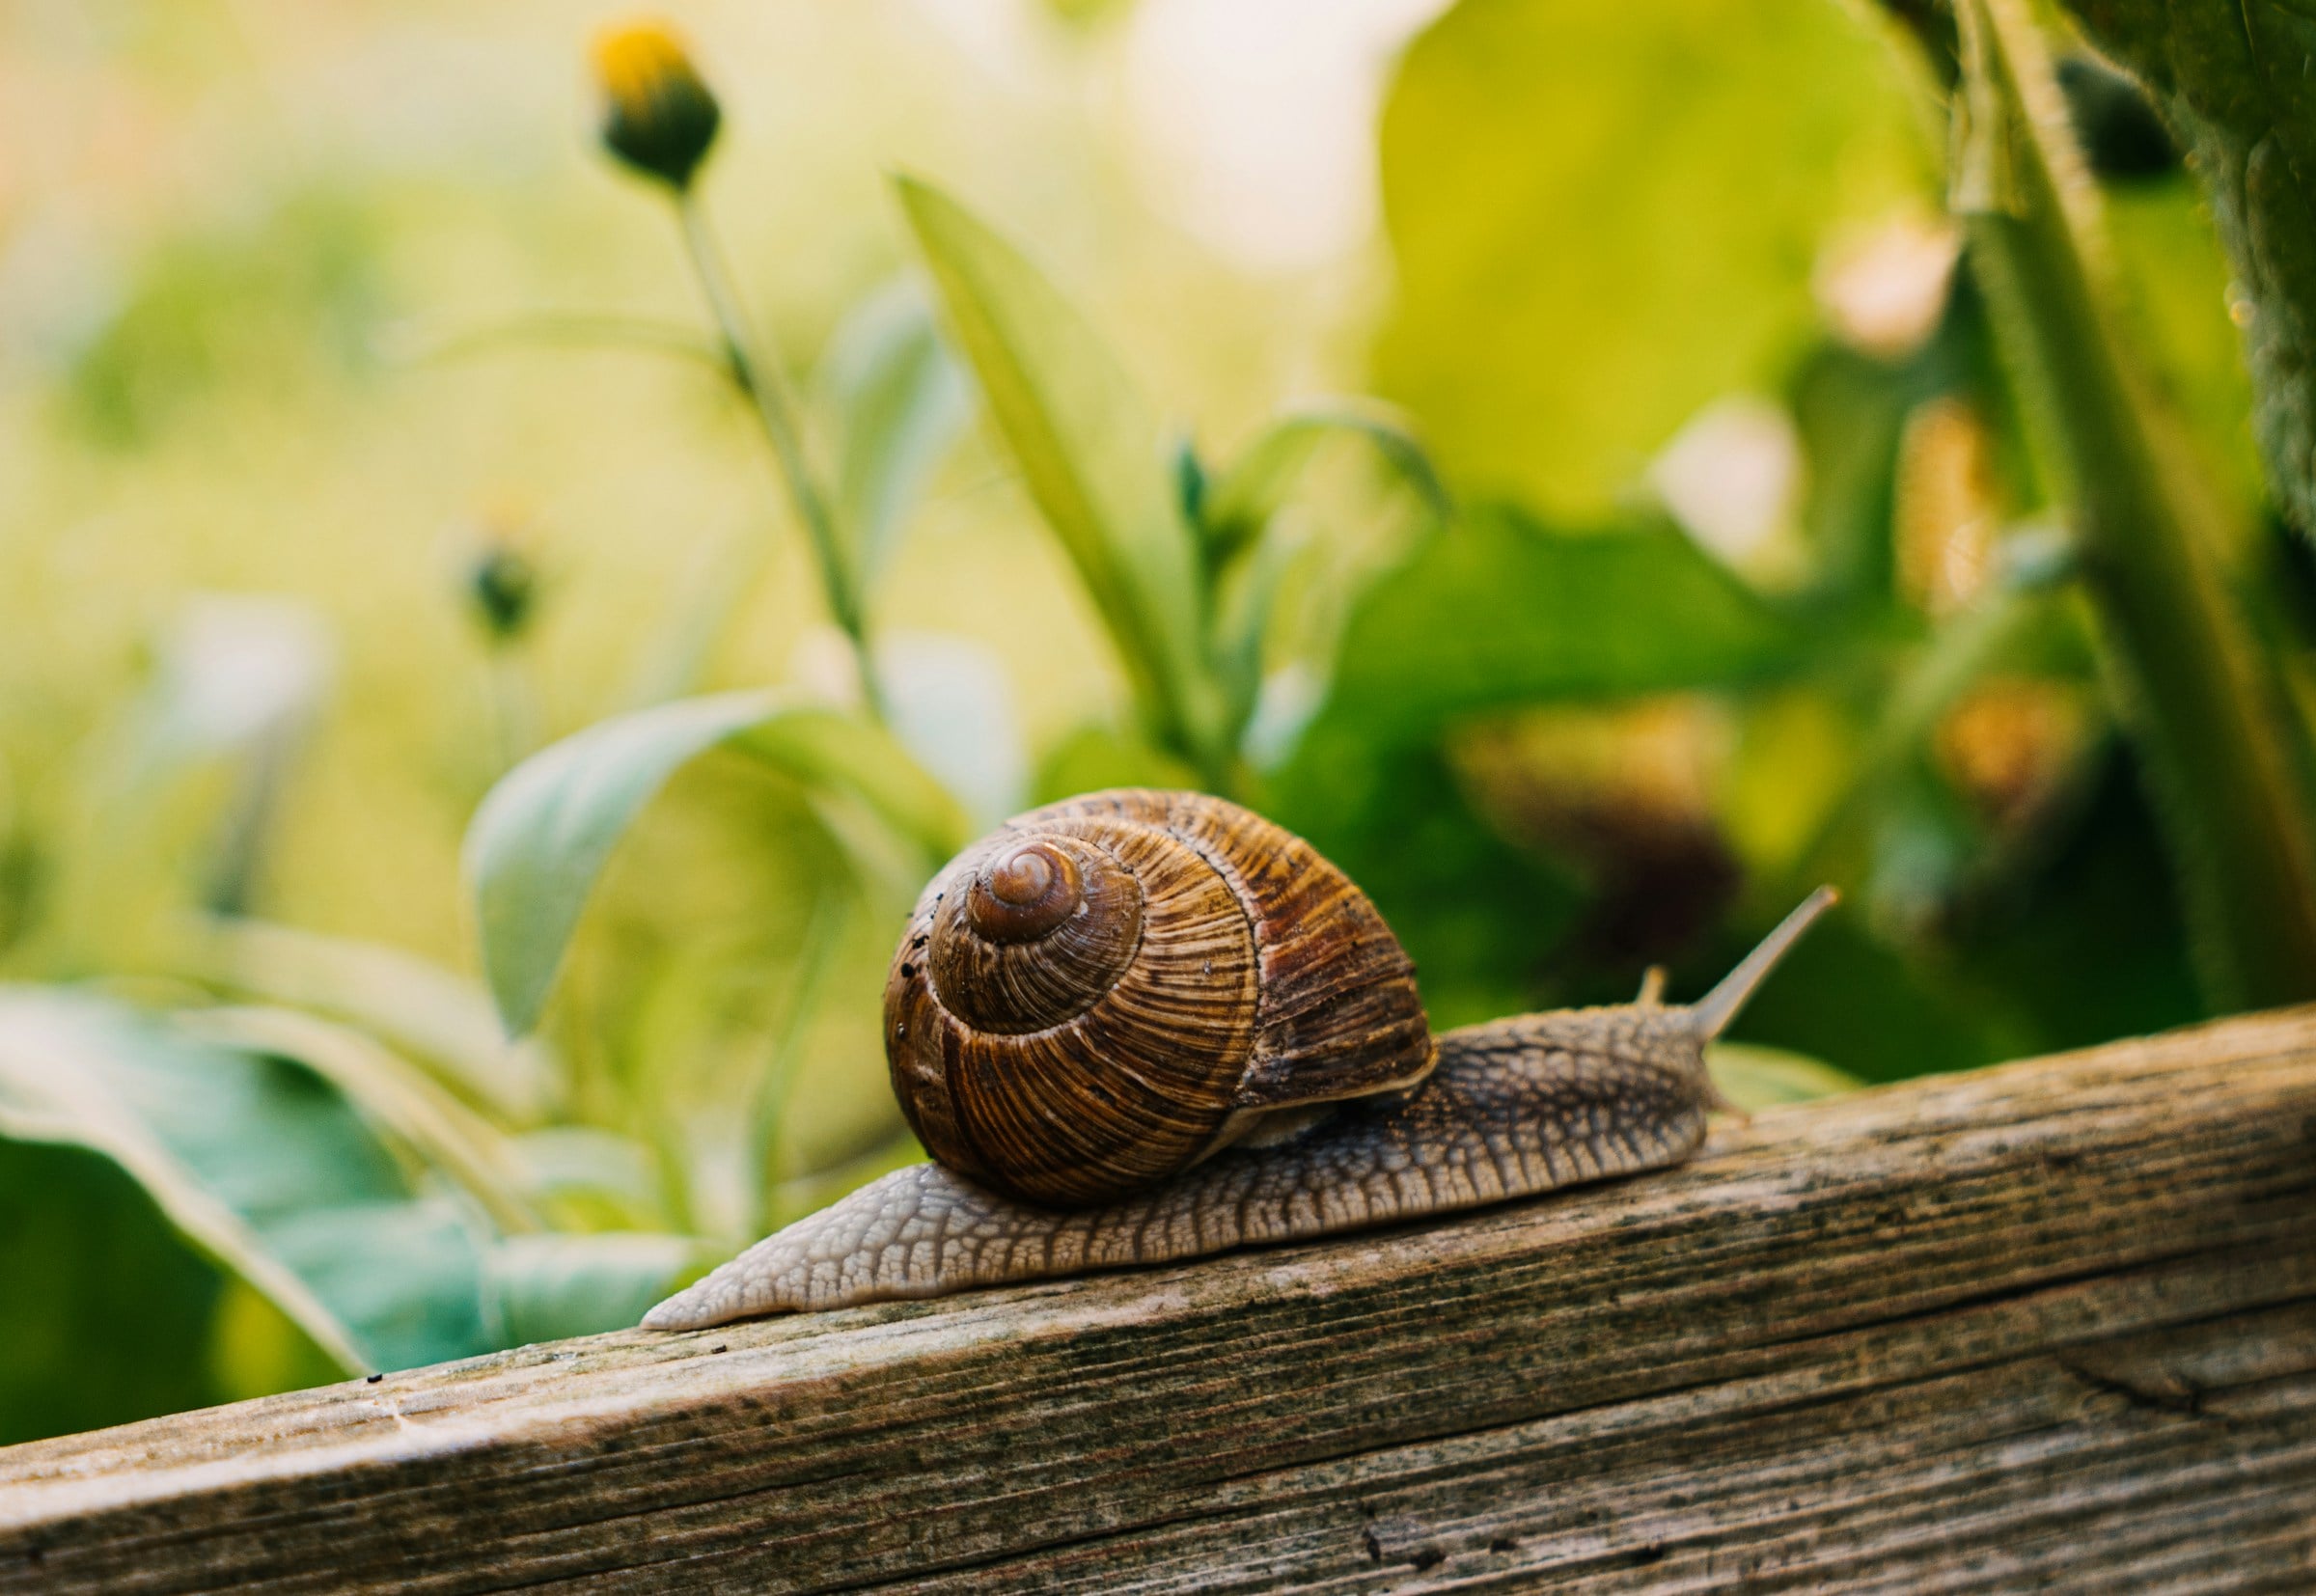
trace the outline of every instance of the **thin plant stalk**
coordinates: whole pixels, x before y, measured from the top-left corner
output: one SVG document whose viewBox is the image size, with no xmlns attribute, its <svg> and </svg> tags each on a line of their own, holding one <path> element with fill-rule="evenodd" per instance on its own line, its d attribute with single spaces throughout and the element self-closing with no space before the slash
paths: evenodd
<svg viewBox="0 0 2316 1596">
<path fill-rule="evenodd" d="M 500 643 L 490 648 L 485 662 L 486 699 L 497 757 L 497 773 L 504 776 L 532 752 L 538 736 L 537 708 L 525 668 L 514 646 Z"/>
<path fill-rule="evenodd" d="M 794 392 L 776 355 L 758 346 L 695 190 L 678 191 L 676 203 L 688 254 L 721 338 L 724 363 L 732 382 L 748 400 L 773 451 L 792 507 L 811 542 L 830 614 L 852 647 L 865 701 L 873 717 L 884 719 L 884 702 L 867 636 L 866 619 L 857 579 L 826 497 L 822 492 L 805 453 Z"/>
<path fill-rule="evenodd" d="M 794 981 L 793 996 L 769 1056 L 749 1096 L 745 1132 L 747 1156 L 752 1162 L 747 1185 L 752 1235 L 768 1233 L 775 1191 L 786 1177 L 776 1145 L 804 1054 L 804 1043 L 818 1010 L 848 916 L 846 905 L 837 894 L 826 894 L 814 909 Z"/>
<path fill-rule="evenodd" d="M 2096 214 L 2045 47 L 2021 0 L 1965 0 L 1958 6 L 1965 67 L 1957 114 L 1954 207 L 1966 225 L 1971 261 L 1996 314 L 1997 332 L 2039 420 L 2070 503 L 2082 581 L 2098 619 L 2124 720 L 2140 741 L 2190 916 L 2208 996 L 2218 1007 L 2274 1004 L 2316 999 L 2316 835 L 2312 837 L 2306 750 L 2296 747 L 2280 683 L 2219 562 L 2220 531 L 2187 456 L 2128 360 L 2104 307 Z"/>
</svg>

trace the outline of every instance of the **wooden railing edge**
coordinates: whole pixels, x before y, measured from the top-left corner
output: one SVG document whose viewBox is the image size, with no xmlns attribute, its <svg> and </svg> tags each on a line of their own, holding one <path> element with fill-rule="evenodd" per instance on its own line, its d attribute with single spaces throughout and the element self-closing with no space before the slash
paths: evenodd
<svg viewBox="0 0 2316 1596">
<path fill-rule="evenodd" d="M 1717 1565 L 1819 1582 L 1865 1569 L 2112 1582 L 2122 1557 L 2249 1581 L 2316 1568 L 2316 1011 L 2296 1009 L 1731 1120 L 1687 1168 L 1378 1234 L 1165 1268 L 678 1335 L 620 1332 L 0 1450 L 0 1589 L 682 1587 L 715 1577 L 764 1588 L 839 1589 L 971 1572 L 972 1588 L 1227 1588 L 1294 1576 L 1377 1582 L 1491 1571 L 1630 1584 L 1645 1567 L 1673 1582 Z M 2107 1550 L 2076 1570 L 2048 1528 L 2061 1520 Z M 1789 1500 L 1772 1504 L 1742 1480 L 1798 1469 Z"/>
</svg>

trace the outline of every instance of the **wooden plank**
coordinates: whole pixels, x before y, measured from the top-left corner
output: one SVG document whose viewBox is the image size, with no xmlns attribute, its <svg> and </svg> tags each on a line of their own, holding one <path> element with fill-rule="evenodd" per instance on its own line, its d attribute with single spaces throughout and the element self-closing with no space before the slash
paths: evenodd
<svg viewBox="0 0 2316 1596">
<path fill-rule="evenodd" d="M 0 1450 L 0 1590 L 1035 1590 L 1705 1589 L 2316 1589 L 2316 1013 L 2254 1018 L 1726 1123 L 1687 1168 L 1414 1228 L 1152 1271 L 663 1336 L 633 1331 Z"/>
</svg>

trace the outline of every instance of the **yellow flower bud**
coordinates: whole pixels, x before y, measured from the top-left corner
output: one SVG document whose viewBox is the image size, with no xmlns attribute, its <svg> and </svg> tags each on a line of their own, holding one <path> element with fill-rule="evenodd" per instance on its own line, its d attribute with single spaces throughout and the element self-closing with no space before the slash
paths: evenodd
<svg viewBox="0 0 2316 1596">
<path fill-rule="evenodd" d="M 671 28 L 654 20 L 612 28 L 598 36 L 592 50 L 595 76 L 603 97 L 601 137 L 606 148 L 624 163 L 679 190 L 687 188 L 713 142 L 720 124 L 720 108 Z"/>
</svg>

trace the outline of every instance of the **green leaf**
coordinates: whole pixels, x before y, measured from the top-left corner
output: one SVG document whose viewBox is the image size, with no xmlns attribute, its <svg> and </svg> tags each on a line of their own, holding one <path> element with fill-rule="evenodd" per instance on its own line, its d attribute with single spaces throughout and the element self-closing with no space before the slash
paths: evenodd
<svg viewBox="0 0 2316 1596">
<path fill-rule="evenodd" d="M 221 1274 L 176 1231 L 143 1190 L 113 1160 L 81 1147 L 0 1140 L 0 1278 L 13 1282 L 0 1304 L 0 1445 L 114 1424 L 227 1400 L 210 1370 L 209 1332 L 220 1292 Z"/>
<path fill-rule="evenodd" d="M 535 1026 L 588 897 L 618 839 L 665 782 L 687 761 L 782 711 L 781 701 L 761 692 L 744 692 L 676 702 L 603 721 L 531 757 L 497 783 L 479 809 L 466 837 L 463 864 L 476 897 L 483 970 L 503 1020 L 515 1034 Z"/>
<path fill-rule="evenodd" d="M 1401 420 L 1385 408 L 1352 399 L 1300 409 L 1278 418 L 1241 453 L 1219 481 L 1206 484 L 1200 499 L 1210 567 L 1219 567 L 1251 542 L 1283 505 L 1305 468 L 1322 444 L 1343 435 L 1363 439 L 1372 446 L 1391 472 L 1421 498 L 1435 518 L 1446 520 L 1451 511 L 1450 500 L 1424 448 Z"/>
<path fill-rule="evenodd" d="M 938 336 L 929 306 L 914 283 L 892 284 L 864 300 L 841 321 L 815 376 L 823 405 L 835 424 L 838 447 L 835 496 L 839 523 L 852 546 L 854 565 L 864 583 L 872 582 L 897 544 L 899 534 L 928 482 L 973 416 L 971 382 Z"/>
<path fill-rule="evenodd" d="M 524 1169 L 523 1192 L 530 1200 L 596 1217 L 599 1224 L 606 1215 L 623 1227 L 648 1225 L 660 1214 L 665 1202 L 653 1148 L 632 1138 L 587 1125 L 562 1125 L 529 1132 L 513 1140 Z"/>
<path fill-rule="evenodd" d="M 249 919 L 212 919 L 203 923 L 179 962 L 191 975 L 224 988 L 348 1022 L 403 1053 L 424 1060 L 452 1085 L 513 1124 L 536 1123 L 552 1108 L 561 1090 L 554 1055 L 538 1039 L 508 1040 L 487 994 L 472 980 L 400 949 Z"/>
<path fill-rule="evenodd" d="M 1920 92 L 1865 10 L 1812 0 L 1659 0 L 1642 8 L 1572 4 L 1564 0 L 1469 0 L 1448 11 L 1407 51 L 1386 108 L 1380 143 L 1384 203 L 1399 289 L 1374 359 L 1381 389 L 1415 413 L 1451 480 L 1513 494 L 1564 513 L 1600 511 L 1691 414 L 1733 389 L 1769 389 L 1815 322 L 1809 275 L 1832 230 L 1934 195 L 1938 154 L 1925 138 Z"/>
<path fill-rule="evenodd" d="M 510 1140 L 412 1063 L 360 1032 L 298 1010 L 252 1005 L 201 1009 L 179 1017 L 186 1034 L 247 1054 L 275 1057 L 301 1064 L 344 1093 L 377 1125 L 392 1134 L 427 1165 L 460 1185 L 501 1226 L 521 1231 L 539 1224 L 520 1193 L 527 1173 L 520 1154 Z"/>
<path fill-rule="evenodd" d="M 850 714 L 809 705 L 794 705 L 769 713 L 731 740 L 732 748 L 793 778 L 813 795 L 857 802 L 899 841 L 926 857 L 927 871 L 962 847 L 972 835 L 970 823 L 953 795 L 905 750 L 893 733 Z"/>
<path fill-rule="evenodd" d="M 675 1288 L 686 1271 L 701 1262 L 701 1244 L 692 1237 L 652 1233 L 608 1232 L 589 1234 L 532 1235 L 510 1238 L 490 1252 L 487 1272 L 502 1338 L 506 1345 L 518 1345 L 633 1327 L 648 1307 Z"/>
<path fill-rule="evenodd" d="M 851 716 L 766 691 L 746 691 L 670 702 L 606 720 L 539 752 L 510 772 L 484 799 L 465 839 L 465 867 L 476 897 L 484 970 L 503 1021 L 516 1033 L 535 1026 L 593 886 L 620 837 L 676 771 L 709 749 L 728 744 L 788 774 L 813 790 L 859 802 L 911 842 L 942 858 L 961 843 L 965 828 L 953 802 L 886 733 Z"/>
<path fill-rule="evenodd" d="M 2101 48 L 2133 72 L 2153 92 L 2170 128 L 2190 145 L 2189 165 L 2206 191 L 2233 269 L 2229 292 L 2244 312 L 2245 348 L 2258 399 L 2254 421 L 2275 491 L 2302 532 L 2316 527 L 2316 100 L 2306 92 L 2305 64 L 2316 47 L 2316 18 L 2293 0 L 2245 0 L 2240 4 L 2173 4 L 2166 0 L 2060 0 Z"/>
<path fill-rule="evenodd" d="M 1713 1081 L 1733 1108 L 1750 1113 L 1773 1106 L 1809 1102 L 1861 1089 L 1865 1084 L 1848 1073 L 1806 1055 L 1743 1042 L 1716 1042 L 1706 1051 Z"/>
<path fill-rule="evenodd" d="M 1310 541 L 1282 521 L 1265 530 L 1254 543 L 1253 552 L 1223 577 L 1215 616 L 1212 647 L 1218 673 L 1227 696 L 1230 724 L 1244 746 L 1244 732 L 1254 713 L 1263 683 L 1265 649 L 1280 591 Z"/>
<path fill-rule="evenodd" d="M 1228 757 L 1226 708 L 1203 650 L 1203 600 L 1194 537 L 1181 516 L 1164 429 L 1105 342 L 1043 275 L 1013 247 L 943 193 L 919 179 L 898 179 L 899 197 L 995 423 L 1020 467 L 1030 495 L 1069 555 L 1118 649 L 1144 715 L 1157 738 L 1203 764 L 1219 767 Z"/>
<path fill-rule="evenodd" d="M 104 1153 L 135 1178 L 179 1229 L 269 1299 L 347 1370 L 427 1362 L 484 1351 L 477 1252 L 464 1216 L 442 1200 L 414 1201 L 392 1155 L 339 1091 L 298 1065 L 209 1045 L 107 999 L 56 990 L 18 988 L 0 991 L 0 1133 L 20 1140 L 72 1142 Z"/>
<path fill-rule="evenodd" d="M 1511 509 L 1480 508 L 1427 538 L 1401 567 L 1370 586 L 1347 624 L 1332 694 L 1320 719 L 1377 743 L 1423 740 L 1455 716 L 1497 708 L 1743 683 L 1794 669 L 1807 660 L 1813 643 L 1674 529 L 1660 523 L 1585 535 L 1555 531 Z"/>
</svg>

